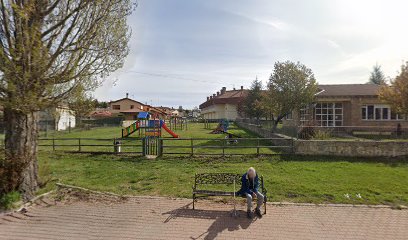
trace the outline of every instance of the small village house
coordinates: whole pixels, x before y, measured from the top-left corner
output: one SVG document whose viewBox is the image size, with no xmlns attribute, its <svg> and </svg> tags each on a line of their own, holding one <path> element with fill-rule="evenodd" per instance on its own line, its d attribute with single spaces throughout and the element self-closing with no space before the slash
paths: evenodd
<svg viewBox="0 0 408 240">
<path fill-rule="evenodd" d="M 201 113 L 201 117 L 205 119 L 223 119 L 234 120 L 239 117 L 238 106 L 247 94 L 247 90 L 245 90 L 242 85 L 241 88 L 237 90 L 235 88 L 232 90 L 227 90 L 225 86 L 220 91 L 213 95 L 208 97 L 206 101 L 199 106 Z"/>
<path fill-rule="evenodd" d="M 114 101 L 109 102 L 109 111 L 114 115 L 119 116 L 119 115 L 123 116 L 123 122 L 122 127 L 126 127 L 130 125 L 137 120 L 137 117 L 140 112 L 150 112 L 153 117 L 163 119 L 167 117 L 166 112 L 159 108 L 151 106 L 129 98 L 128 93 L 127 93 L 125 98 Z"/>
</svg>

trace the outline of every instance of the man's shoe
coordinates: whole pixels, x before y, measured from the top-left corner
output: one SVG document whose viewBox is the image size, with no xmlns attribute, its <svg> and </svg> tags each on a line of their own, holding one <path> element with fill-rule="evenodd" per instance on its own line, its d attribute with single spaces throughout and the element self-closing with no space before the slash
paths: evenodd
<svg viewBox="0 0 408 240">
<path fill-rule="evenodd" d="M 252 219 L 253 217 L 252 213 L 249 209 L 247 212 L 247 217 L 248 219 Z"/>
<path fill-rule="evenodd" d="M 255 211 L 256 215 L 260 218 L 262 218 L 262 215 L 260 209 L 257 208 Z"/>
</svg>

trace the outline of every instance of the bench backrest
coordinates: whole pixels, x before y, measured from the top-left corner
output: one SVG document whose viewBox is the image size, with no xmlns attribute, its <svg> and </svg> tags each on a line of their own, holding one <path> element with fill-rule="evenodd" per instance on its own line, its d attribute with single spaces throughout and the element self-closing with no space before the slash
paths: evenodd
<svg viewBox="0 0 408 240">
<path fill-rule="evenodd" d="M 204 184 L 233 184 L 235 179 L 236 184 L 240 184 L 242 175 L 241 174 L 229 173 L 201 173 L 195 175 L 195 185 Z"/>
</svg>

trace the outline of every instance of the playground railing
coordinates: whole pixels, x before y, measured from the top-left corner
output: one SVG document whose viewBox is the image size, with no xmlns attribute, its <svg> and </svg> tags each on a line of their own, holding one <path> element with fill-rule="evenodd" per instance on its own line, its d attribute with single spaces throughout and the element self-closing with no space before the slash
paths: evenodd
<svg viewBox="0 0 408 240">
<path fill-rule="evenodd" d="M 273 138 L 228 138 L 224 139 L 214 138 L 159 138 L 160 155 L 211 155 L 218 156 L 241 155 L 265 155 L 288 154 L 293 152 L 293 143 L 292 139 Z M 109 138 L 102 139 L 98 138 L 41 138 L 39 141 L 39 150 L 76 152 L 85 153 L 118 153 L 143 154 L 143 138 L 117 138 L 113 139 Z"/>
</svg>

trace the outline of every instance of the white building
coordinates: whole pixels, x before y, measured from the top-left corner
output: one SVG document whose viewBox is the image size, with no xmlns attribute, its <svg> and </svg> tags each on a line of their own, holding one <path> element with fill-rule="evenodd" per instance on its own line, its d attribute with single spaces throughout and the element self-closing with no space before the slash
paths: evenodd
<svg viewBox="0 0 408 240">
<path fill-rule="evenodd" d="M 67 130 L 69 127 L 74 128 L 76 125 L 76 121 L 74 112 L 68 108 L 63 107 L 62 107 L 55 108 L 59 115 L 59 119 L 56 123 L 56 131 Z"/>
<path fill-rule="evenodd" d="M 199 107 L 201 110 L 201 116 L 205 119 L 222 119 L 235 120 L 239 115 L 238 110 L 238 106 L 247 94 L 247 90 L 244 90 L 242 85 L 240 90 L 235 89 L 226 91 L 226 87 L 222 87 L 221 91 L 216 93 L 211 96 L 207 97 L 207 101 L 201 104 Z"/>
<path fill-rule="evenodd" d="M 76 126 L 76 121 L 74 112 L 72 110 L 65 106 L 61 106 L 43 111 L 40 112 L 40 130 L 45 130 L 46 128 L 49 129 L 48 126 L 53 126 L 56 128 L 53 130 L 59 131 L 68 130 L 70 127 L 73 128 Z"/>
</svg>

